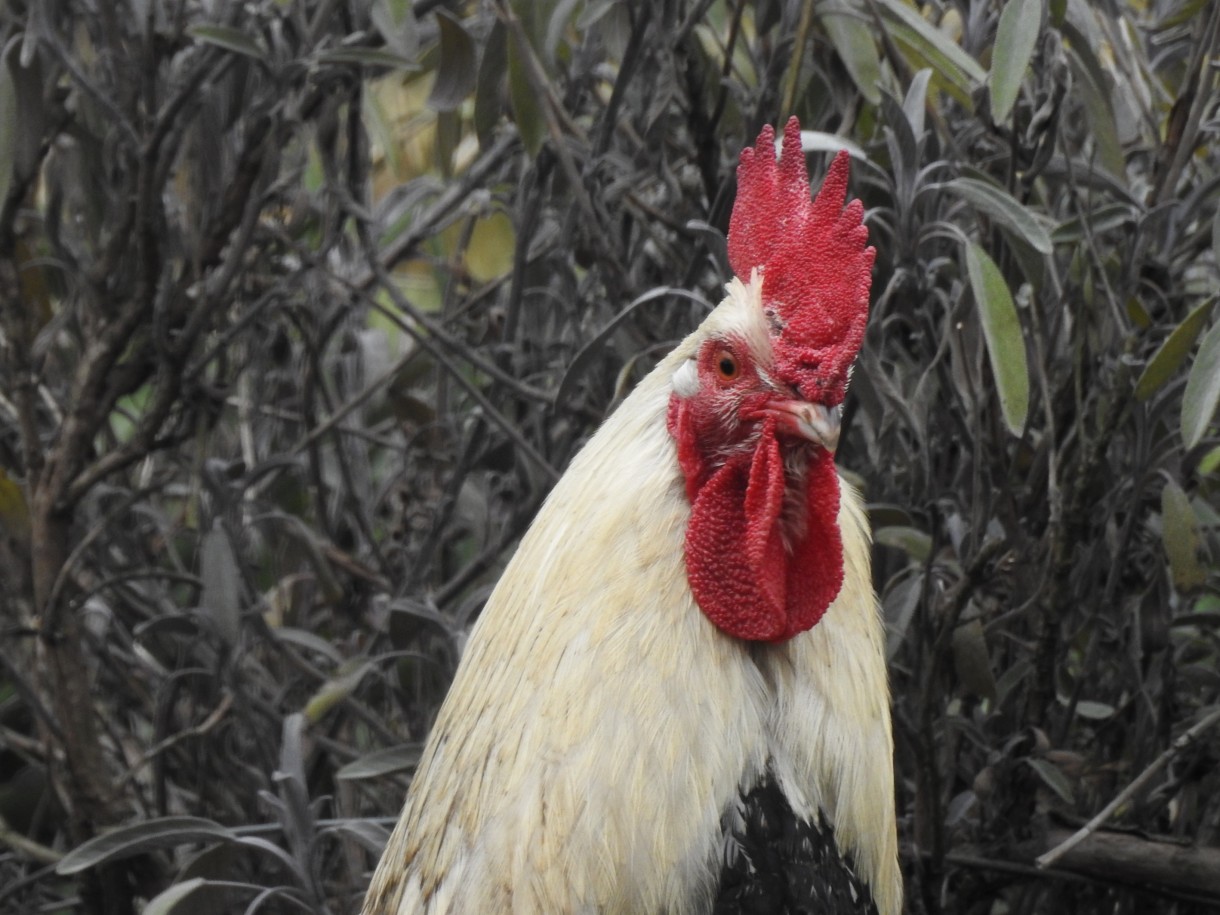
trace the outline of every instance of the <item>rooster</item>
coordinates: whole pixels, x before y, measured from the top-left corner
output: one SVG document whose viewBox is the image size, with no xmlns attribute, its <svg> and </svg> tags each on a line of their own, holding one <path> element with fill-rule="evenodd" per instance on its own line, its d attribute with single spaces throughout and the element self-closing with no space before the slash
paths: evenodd
<svg viewBox="0 0 1220 915">
<path fill-rule="evenodd" d="M 786 125 L 779 160 L 770 126 L 742 153 L 728 241 L 733 278 L 720 305 L 645 378 L 576 457 L 536 517 L 475 626 L 365 900 L 364 915 L 467 913 L 586 913 L 871 912 L 898 915 L 902 892 L 897 855 L 889 700 L 881 621 L 870 575 L 870 534 L 860 498 L 837 474 L 833 459 L 851 367 L 864 338 L 873 255 L 858 199 L 845 206 L 848 155 L 836 157 L 816 198 L 812 199 L 796 118 Z"/>
</svg>

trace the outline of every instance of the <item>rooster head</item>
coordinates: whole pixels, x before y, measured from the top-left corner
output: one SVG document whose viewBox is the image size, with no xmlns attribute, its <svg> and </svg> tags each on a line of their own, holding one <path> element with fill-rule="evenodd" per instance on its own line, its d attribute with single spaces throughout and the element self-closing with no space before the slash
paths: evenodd
<svg viewBox="0 0 1220 915">
<path fill-rule="evenodd" d="M 729 297 L 695 334 L 695 352 L 675 371 L 667 421 L 692 507 L 685 540 L 686 577 L 703 613 L 729 635 L 750 640 L 783 641 L 816 625 L 843 583 L 843 546 L 838 524 L 839 486 L 833 462 L 842 403 L 865 330 L 874 249 L 868 247 L 860 200 L 845 204 L 849 165 L 847 153 L 837 155 L 816 198 L 812 198 L 796 117 L 787 122 L 778 162 L 772 127 L 764 127 L 754 148 L 744 149 L 738 169 L 738 193 L 728 235 L 729 261 L 738 278 L 729 284 Z"/>
</svg>

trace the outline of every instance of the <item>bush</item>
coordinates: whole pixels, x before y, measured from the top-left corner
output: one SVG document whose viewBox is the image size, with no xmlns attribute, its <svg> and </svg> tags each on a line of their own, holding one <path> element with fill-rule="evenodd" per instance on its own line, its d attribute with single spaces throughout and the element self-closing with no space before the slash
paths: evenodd
<svg viewBox="0 0 1220 915">
<path fill-rule="evenodd" d="M 833 148 L 850 148 L 877 255 L 870 329 L 849 401 L 840 463 L 863 483 L 878 544 L 875 571 L 889 626 L 903 850 L 910 912 L 1197 911 L 1218 900 L 1220 519 L 1220 326 L 1214 320 L 1220 240 L 1216 67 L 1220 9 L 1201 0 L 1093 5 L 1059 0 L 660 2 L 291 2 L 103 4 L 9 0 L 0 7 L 0 659 L 0 908 L 124 912 L 155 896 L 164 911 L 274 908 L 354 912 L 470 623 L 549 487 L 594 426 L 721 294 L 736 155 L 765 124 L 800 115 L 816 176 Z M 1033 861 L 1117 798 L 1099 834 L 1042 870 Z"/>
</svg>

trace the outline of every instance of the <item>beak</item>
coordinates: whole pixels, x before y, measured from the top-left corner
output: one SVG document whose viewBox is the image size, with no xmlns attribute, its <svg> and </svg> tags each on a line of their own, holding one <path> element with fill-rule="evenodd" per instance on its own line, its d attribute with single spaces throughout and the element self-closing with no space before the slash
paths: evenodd
<svg viewBox="0 0 1220 915">
<path fill-rule="evenodd" d="M 841 407 L 829 407 L 800 400 L 776 400 L 769 404 L 767 412 L 776 419 L 780 430 L 806 439 L 820 445 L 828 451 L 834 454 L 839 441 L 841 418 Z"/>
</svg>

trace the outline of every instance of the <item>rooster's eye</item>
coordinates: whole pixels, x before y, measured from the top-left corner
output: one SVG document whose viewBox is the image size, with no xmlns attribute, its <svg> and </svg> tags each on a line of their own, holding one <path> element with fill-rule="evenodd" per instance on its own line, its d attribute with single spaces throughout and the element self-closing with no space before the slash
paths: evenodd
<svg viewBox="0 0 1220 915">
<path fill-rule="evenodd" d="M 716 370 L 721 381 L 728 382 L 736 380 L 740 373 L 740 367 L 736 358 L 729 350 L 720 350 L 716 355 Z"/>
</svg>

